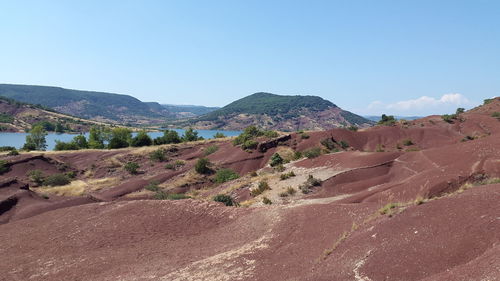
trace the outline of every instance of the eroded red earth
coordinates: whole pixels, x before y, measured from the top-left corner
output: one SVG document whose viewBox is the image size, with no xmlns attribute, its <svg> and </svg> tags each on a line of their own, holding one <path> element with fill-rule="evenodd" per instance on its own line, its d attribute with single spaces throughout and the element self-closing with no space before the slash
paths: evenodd
<svg viewBox="0 0 500 281">
<path fill-rule="evenodd" d="M 366 280 L 500 280 L 500 128 L 500 120 L 490 115 L 500 111 L 500 98 L 493 102 L 465 113 L 459 119 L 447 124 L 438 115 L 392 126 L 380 126 L 356 132 L 342 129 L 308 133 L 309 139 L 294 133 L 291 138 L 263 152 L 256 150 L 247 152 L 225 140 L 165 146 L 168 161 L 160 163 L 150 161 L 147 153 L 157 148 L 22 154 L 18 156 L 1 156 L 10 164 L 10 171 L 0 176 L 0 280 Z M 279 182 L 279 174 L 267 165 L 275 151 L 305 151 L 314 147 L 323 148 L 321 142 L 328 138 L 337 143 L 344 140 L 350 147 L 310 159 L 302 158 L 285 165 L 286 171 L 295 171 L 297 177 Z M 35 168 L 46 174 L 75 171 L 77 181 L 89 183 L 81 193 L 68 195 L 44 194 L 26 174 Z M 199 176 L 191 170 L 197 159 L 203 157 L 206 147 L 217 145 L 218 151 L 207 156 L 215 168 L 231 168 L 240 175 L 240 179 L 219 185 L 212 181 L 213 176 Z M 154 192 L 143 190 L 153 180 L 168 192 L 186 193 L 195 199 L 182 200 L 153 200 Z M 298 183 L 309 174 L 320 178 L 323 183 L 306 194 L 299 192 Z M 230 194 L 241 203 L 242 207 L 228 207 L 210 200 L 217 193 Z M 249 190 L 265 177 L 272 189 L 256 197 L 251 196 Z M 130 175 L 120 167 L 130 160 L 140 164 L 139 175 Z M 296 194 L 281 198 L 274 194 L 287 185 L 296 189 Z M 165 164 L 182 159 L 184 164 L 174 169 L 165 169 Z M 100 180 L 115 179 L 110 186 L 94 188 Z M 263 196 L 269 197 L 274 204 L 261 204 Z"/>
</svg>

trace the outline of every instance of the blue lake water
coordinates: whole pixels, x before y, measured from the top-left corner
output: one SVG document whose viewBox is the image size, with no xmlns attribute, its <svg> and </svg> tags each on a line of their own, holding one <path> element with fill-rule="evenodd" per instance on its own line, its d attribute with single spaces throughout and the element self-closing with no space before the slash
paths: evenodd
<svg viewBox="0 0 500 281">
<path fill-rule="evenodd" d="M 10 133 L 0 132 L 0 146 L 12 146 L 17 148 L 21 148 L 24 145 L 26 136 L 29 133 Z M 55 140 L 67 142 L 72 140 L 77 134 L 66 134 L 48 133 L 46 138 L 47 146 L 47 150 L 53 150 L 57 141 Z M 211 130 L 197 130 L 198 135 L 206 139 L 214 138 L 213 137 L 215 133 L 220 132 L 227 136 L 235 136 L 239 135 L 242 131 L 233 131 Z M 163 132 L 149 132 L 148 135 L 153 139 L 160 136 L 163 136 Z M 178 132 L 180 136 L 184 133 L 185 129 L 172 129 Z M 83 134 L 88 138 L 88 133 Z M 137 133 L 133 133 L 134 136 Z"/>
</svg>

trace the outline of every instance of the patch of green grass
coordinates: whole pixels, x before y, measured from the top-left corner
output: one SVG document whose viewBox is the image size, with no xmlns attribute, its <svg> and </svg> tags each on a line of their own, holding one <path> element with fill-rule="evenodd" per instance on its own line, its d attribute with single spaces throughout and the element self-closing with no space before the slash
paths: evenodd
<svg viewBox="0 0 500 281">
<path fill-rule="evenodd" d="M 69 177 L 67 175 L 63 174 L 54 174 L 46 177 L 45 178 L 43 181 L 43 185 L 48 186 L 60 186 L 69 184 L 71 181 Z"/>
<path fill-rule="evenodd" d="M 123 167 L 128 173 L 133 174 L 137 174 L 140 167 L 138 163 L 134 162 L 127 162 Z"/>
<path fill-rule="evenodd" d="M 269 185 L 266 181 L 260 181 L 258 187 L 250 191 L 251 195 L 255 197 L 261 194 L 267 190 L 271 190 L 270 186 Z"/>
<path fill-rule="evenodd" d="M 239 178 L 239 176 L 237 173 L 230 169 L 228 169 L 224 168 L 226 169 L 221 169 L 216 172 L 215 177 L 214 179 L 216 183 L 222 183 L 233 180 Z"/>
<path fill-rule="evenodd" d="M 224 203 L 226 206 L 231 206 L 235 205 L 235 203 L 231 196 L 223 194 L 219 194 L 213 197 L 213 201 L 220 202 Z"/>
<path fill-rule="evenodd" d="M 296 176 L 294 172 L 293 171 L 289 171 L 291 172 L 285 173 L 280 175 L 280 180 L 285 180 L 291 177 L 295 177 Z"/>
<path fill-rule="evenodd" d="M 388 215 L 390 218 L 394 212 L 396 208 L 400 206 L 400 204 L 398 203 L 387 203 L 387 204 L 378 210 L 379 214 L 384 215 Z"/>
<path fill-rule="evenodd" d="M 321 148 L 317 147 L 314 147 L 304 151 L 303 154 L 306 157 L 310 159 L 315 158 L 321 155 Z"/>
<path fill-rule="evenodd" d="M 0 175 L 5 173 L 9 171 L 10 171 L 10 165 L 8 161 L 4 160 L 0 160 Z"/>
<path fill-rule="evenodd" d="M 161 148 L 159 148 L 149 153 L 149 157 L 151 161 L 160 162 L 162 162 L 166 160 L 165 151 L 166 153 L 165 149 Z"/>
<path fill-rule="evenodd" d="M 203 152 L 204 156 L 207 156 L 216 152 L 219 148 L 217 145 L 211 145 L 207 147 L 206 147 Z"/>
<path fill-rule="evenodd" d="M 151 191 L 156 192 L 160 190 L 160 187 L 158 185 L 159 183 L 155 181 L 153 181 L 149 183 L 145 188 L 147 190 Z"/>
</svg>

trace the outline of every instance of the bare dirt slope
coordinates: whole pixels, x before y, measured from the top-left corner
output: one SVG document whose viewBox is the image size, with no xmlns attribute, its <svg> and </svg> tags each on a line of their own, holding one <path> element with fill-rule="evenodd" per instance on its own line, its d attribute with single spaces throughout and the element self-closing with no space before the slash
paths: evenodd
<svg viewBox="0 0 500 281">
<path fill-rule="evenodd" d="M 291 135 L 290 139 L 272 146 L 247 152 L 225 140 L 162 146 L 167 160 L 163 162 L 150 161 L 149 153 L 159 147 L 105 151 L 88 151 L 2 156 L 9 164 L 9 171 L 0 176 L 0 255 L 4 258 L 0 266 L 0 280 L 357 280 L 500 280 L 500 121 L 491 114 L 499 110 L 500 98 L 482 107 L 461 114 L 460 118 L 449 123 L 436 116 L 390 126 L 377 127 L 360 131 L 334 130 Z M 71 184 L 61 187 L 37 187 L 25 173 L 36 168 L 47 174 L 73 171 L 77 175 Z M 214 183 L 214 175 L 199 175 L 192 170 L 197 159 L 205 156 L 211 160 L 213 169 L 230 168 L 239 174 L 240 178 L 221 184 Z M 280 172 L 268 166 L 269 160 L 276 151 L 285 158 L 297 151 L 305 152 L 315 146 L 323 150 L 323 155 L 313 158 L 292 159 Z M 152 200 L 156 193 L 144 188 L 153 181 L 166 193 L 181 193 L 194 198 L 183 200 Z M 242 207 L 227 207 L 210 199 L 219 193 L 231 195 Z M 139 174 L 129 175 L 121 166 L 130 160 L 140 164 Z M 267 182 L 270 188 L 261 194 L 251 193 L 262 182 Z M 310 184 L 309 175 L 319 180 L 321 185 Z M 331 150 L 326 152 L 325 139 L 330 139 Z M 209 155 L 206 148 L 217 146 L 217 150 Z M 348 142 L 349 146 L 341 149 L 340 141 Z M 271 201 L 271 205 L 263 204 L 264 196 Z M 280 178 L 290 172 L 295 176 Z"/>
</svg>

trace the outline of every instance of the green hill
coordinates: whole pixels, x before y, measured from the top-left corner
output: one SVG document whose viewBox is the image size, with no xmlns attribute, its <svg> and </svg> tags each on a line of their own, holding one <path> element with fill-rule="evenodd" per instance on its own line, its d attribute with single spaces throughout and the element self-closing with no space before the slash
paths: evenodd
<svg viewBox="0 0 500 281">
<path fill-rule="evenodd" d="M 297 96 L 279 95 L 259 92 L 248 96 L 233 102 L 222 108 L 194 119 L 193 125 L 199 128 L 210 129 L 232 129 L 239 130 L 249 125 L 257 125 L 263 128 L 270 129 L 275 129 L 287 131 L 305 129 L 303 130 L 326 129 L 337 127 L 354 125 L 362 127 L 370 126 L 373 122 L 353 113 L 343 110 L 331 102 L 320 97 L 316 96 Z"/>
<path fill-rule="evenodd" d="M 0 96 L 7 97 L 19 101 L 42 105 L 56 110 L 60 112 L 84 118 L 93 119 L 105 119 L 123 122 L 136 122 L 145 119 L 155 119 L 162 120 L 167 117 L 171 117 L 169 112 L 157 103 L 145 103 L 131 96 L 127 95 L 99 92 L 74 90 L 57 87 L 22 85 L 0 84 Z"/>
</svg>

